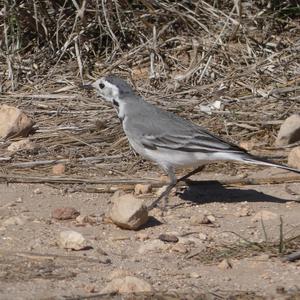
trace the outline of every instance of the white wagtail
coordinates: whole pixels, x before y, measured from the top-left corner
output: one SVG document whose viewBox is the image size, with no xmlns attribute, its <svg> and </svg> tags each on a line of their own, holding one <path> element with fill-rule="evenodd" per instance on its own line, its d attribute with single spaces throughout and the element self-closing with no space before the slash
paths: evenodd
<svg viewBox="0 0 300 300">
<path fill-rule="evenodd" d="M 183 181 L 192 175 L 200 171 L 204 165 L 210 162 L 221 161 L 231 161 L 275 167 L 295 172 L 300 174 L 300 170 L 294 169 L 287 166 L 274 163 L 248 153 L 243 149 L 216 136 L 205 129 L 174 114 L 157 107 L 147 102 L 141 97 L 137 95 L 128 83 L 116 76 L 110 75 L 82 87 L 95 89 L 97 94 L 113 104 L 122 123 L 123 129 L 133 149 L 142 156 L 157 163 L 168 175 L 170 179 L 169 185 L 156 201 L 152 203 L 152 207 L 163 197 L 167 198 L 168 194 L 178 181 Z M 194 166 L 195 170 L 177 180 L 175 170 L 178 167 L 189 167 Z"/>
</svg>

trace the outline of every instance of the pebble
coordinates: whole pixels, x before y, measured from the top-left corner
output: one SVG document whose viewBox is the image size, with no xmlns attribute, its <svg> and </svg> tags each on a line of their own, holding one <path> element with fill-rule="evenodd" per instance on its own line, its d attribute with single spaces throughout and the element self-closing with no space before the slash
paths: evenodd
<svg viewBox="0 0 300 300">
<path fill-rule="evenodd" d="M 61 248 L 65 249 L 78 250 L 82 250 L 86 248 L 87 248 L 87 242 L 81 233 L 79 233 L 75 231 L 61 231 L 58 238 L 58 244 Z"/>
<path fill-rule="evenodd" d="M 78 225 L 85 225 L 87 224 L 92 225 L 96 223 L 96 222 L 95 218 L 92 217 L 88 215 L 79 215 L 76 217 L 76 221 Z"/>
<path fill-rule="evenodd" d="M 7 149 L 8 151 L 13 153 L 24 150 L 34 150 L 35 146 L 34 143 L 27 138 L 19 141 L 13 142 L 8 147 Z"/>
<path fill-rule="evenodd" d="M 212 214 L 205 214 L 199 213 L 201 214 L 191 216 L 190 221 L 191 225 L 209 224 L 215 223 L 216 219 Z"/>
<path fill-rule="evenodd" d="M 249 141 L 241 141 L 239 144 L 240 147 L 248 151 L 251 151 L 256 145 L 256 143 L 254 141 L 250 140 L 251 141 L 247 140 Z"/>
<path fill-rule="evenodd" d="M 33 193 L 36 194 L 42 194 L 42 193 L 41 189 L 37 188 L 35 189 L 34 189 Z"/>
<path fill-rule="evenodd" d="M 248 207 L 240 207 L 242 208 L 238 208 L 235 212 L 234 215 L 238 217 L 242 217 L 251 216 L 253 214 L 253 210 Z"/>
<path fill-rule="evenodd" d="M 107 285 L 101 292 L 102 293 L 138 293 L 149 292 L 153 291 L 153 287 L 149 283 L 142 279 L 132 276 L 125 276 L 127 277 L 120 278 L 116 278 L 111 281 Z"/>
<path fill-rule="evenodd" d="M 178 238 L 177 236 L 170 234 L 160 234 L 159 236 L 159 240 L 164 241 L 162 242 L 177 243 L 179 239 Z"/>
<path fill-rule="evenodd" d="M 184 244 L 180 243 L 177 243 L 173 245 L 171 249 L 172 251 L 177 252 L 183 254 L 185 254 L 189 252 L 189 250 Z"/>
<path fill-rule="evenodd" d="M 61 163 L 57 164 L 52 167 L 52 173 L 55 175 L 61 175 L 65 173 L 65 165 Z"/>
<path fill-rule="evenodd" d="M 138 250 L 139 255 L 140 254 L 144 254 L 148 252 L 159 252 L 168 250 L 170 246 L 162 241 L 158 239 L 154 239 L 154 240 L 147 241 L 143 244 L 142 244 Z"/>
<path fill-rule="evenodd" d="M 192 272 L 189 274 L 190 278 L 199 278 L 202 276 L 198 273 L 196 272 Z"/>
<path fill-rule="evenodd" d="M 278 135 L 275 142 L 276 146 L 285 146 L 292 143 L 299 141 L 300 141 L 300 115 L 298 114 L 293 114 L 285 120 L 283 124 L 282 124 L 278 133 Z"/>
<path fill-rule="evenodd" d="M 199 237 L 200 240 L 204 241 L 208 239 L 208 238 L 207 234 L 203 233 L 199 233 L 198 237 Z"/>
<path fill-rule="evenodd" d="M 149 217 L 147 207 L 143 204 L 141 200 L 135 197 L 131 194 L 126 194 L 114 200 L 113 206 L 110 212 L 110 217 L 113 223 L 122 228 L 127 229 L 136 230 L 147 222 Z"/>
<path fill-rule="evenodd" d="M 16 200 L 16 203 L 23 203 L 23 199 L 20 197 L 19 196 Z"/>
<path fill-rule="evenodd" d="M 55 219 L 60 220 L 76 219 L 80 214 L 75 208 L 71 207 L 60 207 L 54 209 L 51 214 L 51 217 Z"/>
<path fill-rule="evenodd" d="M 136 184 L 135 187 L 134 192 L 136 195 L 145 194 L 151 193 L 152 189 L 152 185 L 150 184 Z"/>
<path fill-rule="evenodd" d="M 142 241 L 149 240 L 150 238 L 149 234 L 141 232 L 139 233 L 137 233 L 135 237 L 137 238 L 135 239 Z"/>
</svg>

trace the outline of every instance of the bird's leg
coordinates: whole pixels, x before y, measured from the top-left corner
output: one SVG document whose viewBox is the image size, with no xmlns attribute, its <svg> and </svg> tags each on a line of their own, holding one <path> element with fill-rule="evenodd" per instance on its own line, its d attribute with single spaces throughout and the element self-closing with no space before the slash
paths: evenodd
<svg viewBox="0 0 300 300">
<path fill-rule="evenodd" d="M 182 181 L 186 181 L 186 179 L 187 179 L 191 176 L 197 173 L 198 173 L 203 170 L 204 166 L 205 165 L 202 165 L 198 167 L 192 171 L 185 175 L 181 177 L 177 180 L 177 182 Z"/>
<path fill-rule="evenodd" d="M 177 182 L 178 182 L 175 174 L 173 170 L 167 169 L 169 170 L 166 170 L 170 179 L 170 183 L 169 184 L 159 197 L 151 203 L 151 204 L 148 208 L 148 210 L 152 210 L 158 203 L 161 199 L 164 199 L 163 209 L 166 207 L 168 199 L 169 193 L 171 192 L 172 188 L 176 186 Z"/>
<path fill-rule="evenodd" d="M 148 210 L 150 210 L 154 208 L 158 203 L 161 199 L 165 199 L 164 200 L 163 208 L 165 208 L 167 204 L 168 200 L 169 193 L 171 192 L 172 188 L 176 186 L 176 184 L 180 181 L 185 181 L 191 176 L 203 170 L 204 166 L 203 164 L 202 166 L 200 166 L 195 169 L 187 174 L 183 176 L 177 180 L 175 173 L 173 169 L 166 169 L 165 171 L 167 172 L 170 179 L 170 183 L 169 184 L 163 193 L 154 201 L 151 204 L 148 208 Z"/>
</svg>

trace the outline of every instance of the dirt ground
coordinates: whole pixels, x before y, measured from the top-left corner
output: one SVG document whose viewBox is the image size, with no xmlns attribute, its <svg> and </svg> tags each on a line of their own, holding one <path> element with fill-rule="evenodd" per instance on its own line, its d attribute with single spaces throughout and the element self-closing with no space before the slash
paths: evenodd
<svg viewBox="0 0 300 300">
<path fill-rule="evenodd" d="M 300 299 L 300 261 L 284 262 L 278 251 L 280 235 L 280 216 L 282 217 L 283 239 L 283 251 L 290 252 L 299 249 L 299 239 L 289 243 L 286 239 L 300 235 L 300 183 L 289 183 L 232 187 L 225 188 L 218 184 L 204 184 L 198 183 L 185 190 L 179 189 L 171 196 L 168 211 L 162 217 L 160 210 L 156 208 L 150 212 L 152 218 L 143 229 L 135 231 L 123 230 L 108 222 L 105 216 L 109 210 L 111 194 L 102 194 L 75 192 L 68 192 L 65 187 L 55 188 L 47 185 L 19 184 L 0 184 L 0 299 L 125 299 L 115 295 L 102 295 L 101 291 L 116 274 L 129 274 L 145 280 L 152 285 L 155 292 L 144 295 L 131 296 L 127 299 L 211 299 L 260 299 L 260 297 L 276 299 Z M 86 250 L 68 251 L 57 246 L 58 233 L 65 230 L 74 230 L 84 235 L 90 247 Z M 51 213 L 56 207 L 74 207 L 83 215 L 89 215 L 96 223 L 83 225 L 73 220 L 60 221 L 51 218 Z M 267 168 L 248 175 L 253 177 L 288 176 L 289 172 Z M 165 233 L 175 235 L 180 240 L 176 243 L 158 241 L 158 236 Z M 195 179 L 223 179 L 226 174 L 212 174 L 205 171 Z M 202 224 L 198 222 L 203 214 L 215 216 L 210 224 Z M 15 223 L 8 225 L 4 221 L 13 216 L 19 217 Z M 155 194 L 140 197 L 147 203 L 152 200 Z M 263 222 L 256 216 L 261 211 L 265 211 L 265 218 Z"/>
</svg>

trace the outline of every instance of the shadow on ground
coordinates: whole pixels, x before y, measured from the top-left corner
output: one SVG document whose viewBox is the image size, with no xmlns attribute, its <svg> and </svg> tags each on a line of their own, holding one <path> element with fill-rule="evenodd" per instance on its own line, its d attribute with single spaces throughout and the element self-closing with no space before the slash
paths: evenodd
<svg viewBox="0 0 300 300">
<path fill-rule="evenodd" d="M 230 203 L 247 201 L 248 202 L 266 202 L 281 203 L 285 203 L 292 200 L 279 198 L 251 189 L 243 190 L 245 189 L 226 187 L 222 186 L 222 184 L 217 181 L 205 182 L 198 181 L 194 181 L 188 184 L 190 185 L 178 196 L 182 199 L 189 201 L 200 204 L 215 202 Z"/>
</svg>

